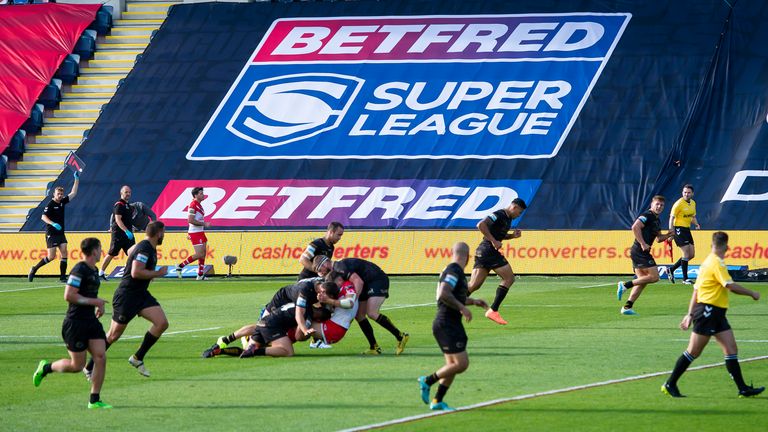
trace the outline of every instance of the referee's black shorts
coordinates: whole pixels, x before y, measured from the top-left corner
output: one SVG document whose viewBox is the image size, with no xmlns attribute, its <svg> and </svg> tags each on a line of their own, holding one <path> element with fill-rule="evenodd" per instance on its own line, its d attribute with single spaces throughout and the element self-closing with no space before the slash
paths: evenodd
<svg viewBox="0 0 768 432">
<path fill-rule="evenodd" d="M 693 332 L 701 335 L 710 336 L 732 329 L 726 317 L 727 309 L 703 303 L 698 303 L 694 306 L 693 313 Z"/>
<path fill-rule="evenodd" d="M 680 247 L 688 245 L 693 245 L 694 243 L 690 228 L 683 227 L 679 227 L 675 226 L 674 229 L 675 233 L 674 238 L 676 245 Z"/>
<path fill-rule="evenodd" d="M 108 255 L 113 256 L 117 256 L 121 250 L 127 255 L 128 251 L 135 243 L 135 239 L 130 239 L 123 233 L 114 233 L 114 231 L 111 235 L 110 249 L 109 247 Z"/>
<path fill-rule="evenodd" d="M 60 246 L 62 244 L 68 244 L 66 237 L 64 233 L 59 233 L 57 234 L 46 234 L 46 244 L 48 249 Z"/>
</svg>

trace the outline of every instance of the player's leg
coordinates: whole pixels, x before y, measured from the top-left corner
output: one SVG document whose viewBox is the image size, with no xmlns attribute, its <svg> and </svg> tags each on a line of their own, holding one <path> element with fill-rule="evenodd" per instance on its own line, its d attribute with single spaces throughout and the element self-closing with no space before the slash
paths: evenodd
<svg viewBox="0 0 768 432">
<path fill-rule="evenodd" d="M 66 242 L 59 245 L 58 248 L 61 256 L 60 263 L 60 281 L 65 283 L 67 279 L 66 274 L 68 262 L 68 251 L 67 244 Z"/>
<path fill-rule="evenodd" d="M 490 269 L 479 267 L 473 268 L 468 286 L 468 290 L 470 295 L 475 291 L 479 289 L 485 281 L 490 272 Z"/>
<path fill-rule="evenodd" d="M 38 263 L 32 266 L 28 274 L 28 281 L 32 282 L 38 270 L 53 260 L 56 256 L 56 251 L 57 247 L 51 244 L 50 238 L 46 238 L 47 245 L 46 256 L 40 259 Z"/>
<path fill-rule="evenodd" d="M 383 280 L 378 286 L 371 286 L 373 293 L 366 302 L 366 315 L 388 331 L 395 337 L 398 343 L 396 350 L 396 355 L 402 354 L 409 338 L 408 334 L 402 331 L 385 315 L 379 312 L 388 294 L 388 279 L 385 284 Z"/>
<path fill-rule="evenodd" d="M 457 353 L 444 353 L 446 363 L 436 374 L 441 377 L 439 383 L 435 396 L 430 405 L 430 409 L 435 410 L 453 410 L 443 400 L 454 380 L 456 375 L 465 371 L 469 365 L 468 353 L 465 351 Z"/>
<path fill-rule="evenodd" d="M 143 360 L 146 354 L 159 339 L 163 333 L 169 327 L 169 323 L 165 314 L 161 306 L 157 304 L 143 308 L 138 315 L 153 323 L 150 329 L 146 332 L 139 348 L 129 360 L 132 365 L 137 368 L 142 375 L 149 376 L 149 372 L 144 369 L 146 373 L 142 372 L 141 367 L 143 367 Z"/>
<path fill-rule="evenodd" d="M 369 349 L 362 354 L 376 355 L 381 353 L 381 349 L 378 345 L 374 332 L 369 320 L 366 318 L 367 312 L 367 304 L 368 300 L 367 293 L 362 293 L 359 302 L 359 307 L 355 319 L 360 327 L 369 344 Z M 365 298 L 361 297 L 365 294 Z"/>
<path fill-rule="evenodd" d="M 494 271 L 502 280 L 498 287 L 497 287 L 494 300 L 489 309 L 486 311 L 485 316 L 490 319 L 499 324 L 505 325 L 508 322 L 502 318 L 498 311 L 511 286 L 515 281 L 515 274 L 508 263 L 494 269 Z"/>
<path fill-rule="evenodd" d="M 738 359 L 738 350 L 736 341 L 732 329 L 729 329 L 715 334 L 714 336 L 717 342 L 720 346 L 724 354 L 726 368 L 734 382 L 738 386 L 740 396 L 749 397 L 762 393 L 765 388 L 761 387 L 756 388 L 746 385 L 743 378 L 742 373 Z"/>
<path fill-rule="evenodd" d="M 688 277 L 688 267 L 689 263 L 695 256 L 695 248 L 694 244 L 690 243 L 680 247 L 683 256 L 681 258 L 681 264 L 683 276 L 683 283 L 687 283 L 690 284 L 690 281 Z"/>
<path fill-rule="evenodd" d="M 104 339 L 89 339 L 88 349 L 94 362 L 94 367 L 91 376 L 91 390 L 88 408 L 110 408 L 112 407 L 102 402 L 100 398 L 100 391 L 104 381 L 106 370 L 106 344 Z"/>
<path fill-rule="evenodd" d="M 677 385 L 679 379 L 695 359 L 700 356 L 704 348 L 709 341 L 710 336 L 699 334 L 692 331 L 687 348 L 678 359 L 670 376 L 661 388 L 662 392 L 673 397 L 684 397 L 680 392 Z"/>
<path fill-rule="evenodd" d="M 659 280 L 658 268 L 655 266 L 642 268 L 635 268 L 636 279 L 632 283 L 632 290 L 625 304 L 621 310 L 621 313 L 625 315 L 636 315 L 633 308 L 634 304 L 642 293 L 647 284 L 654 283 Z"/>
</svg>

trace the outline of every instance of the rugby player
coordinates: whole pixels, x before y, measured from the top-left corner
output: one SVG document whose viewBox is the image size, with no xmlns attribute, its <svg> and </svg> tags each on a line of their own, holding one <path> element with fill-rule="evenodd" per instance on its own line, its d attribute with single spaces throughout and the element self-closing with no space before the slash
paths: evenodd
<svg viewBox="0 0 768 432">
<path fill-rule="evenodd" d="M 106 357 L 106 336 L 99 319 L 104 314 L 105 300 L 98 297 L 100 283 L 97 264 L 101 257 L 101 244 L 97 238 L 87 238 L 82 241 L 80 246 L 85 259 L 74 266 L 65 286 L 64 298 L 69 304 L 62 326 L 62 335 L 70 357 L 50 363 L 41 359 L 33 376 L 33 383 L 36 387 L 40 385 L 44 377 L 53 372 L 66 373 L 76 373 L 82 369 L 86 361 L 86 350 L 90 352 L 95 364 L 92 372 L 90 398 L 87 407 L 91 409 L 108 409 L 113 407 L 100 400 L 100 392 L 105 377 Z"/>
<path fill-rule="evenodd" d="M 502 248 L 502 240 L 509 240 L 521 237 L 521 230 L 515 229 L 510 235 L 509 231 L 513 220 L 519 217 L 528 206 L 522 198 L 515 198 L 507 208 L 497 210 L 479 222 L 477 227 L 484 237 L 475 253 L 475 259 L 468 288 L 470 295 L 479 289 L 485 281 L 492 269 L 502 280 L 501 284 L 497 287 L 494 300 L 490 307 L 484 314 L 487 318 L 501 325 L 506 325 L 507 321 L 502 318 L 498 311 L 511 286 L 515 281 L 515 275 L 508 261 L 498 250 Z"/>
<path fill-rule="evenodd" d="M 352 282 L 359 297 L 359 307 L 356 319 L 369 344 L 369 349 L 362 354 L 375 355 L 381 354 L 381 349 L 376 340 L 372 326 L 366 317 L 369 317 L 390 332 L 397 340 L 395 354 L 400 355 L 404 350 L 409 339 L 409 334 L 399 330 L 388 317 L 380 313 L 380 309 L 385 300 L 389 297 L 389 279 L 385 272 L 375 264 L 369 261 L 357 258 L 346 258 L 335 262 L 324 256 L 317 256 L 312 263 L 320 276 L 326 275 L 329 280 L 335 280 L 339 278 Z"/>
<path fill-rule="evenodd" d="M 445 269 L 440 276 L 437 295 L 437 313 L 432 326 L 433 334 L 440 348 L 444 354 L 445 365 L 429 376 L 422 376 L 418 378 L 422 400 L 425 404 L 429 404 L 431 410 L 453 410 L 443 400 L 456 375 L 466 371 L 469 365 L 468 355 L 466 349 L 468 338 L 461 321 L 463 315 L 467 322 L 471 321 L 472 315 L 466 305 L 474 305 L 487 309 L 488 305 L 484 300 L 468 297 L 468 287 L 464 271 L 469 259 L 469 246 L 465 243 L 461 242 L 454 245 L 452 251 L 452 261 Z M 438 389 L 430 404 L 430 388 L 434 383 L 439 383 Z"/>
<path fill-rule="evenodd" d="M 206 227 L 211 227 L 210 223 L 204 220 L 205 213 L 201 203 L 206 198 L 203 187 L 196 187 L 191 190 L 193 198 L 188 207 L 188 238 L 192 243 L 195 253 L 177 265 L 176 269 L 177 277 L 182 278 L 182 268 L 199 259 L 197 276 L 196 280 L 207 280 L 204 272 L 207 244 L 207 238 L 204 231 Z"/>
<path fill-rule="evenodd" d="M 658 217 L 664 209 L 665 199 L 662 195 L 657 195 L 652 198 L 650 209 L 639 215 L 631 227 L 635 240 L 630 250 L 632 263 L 636 278 L 625 282 L 619 281 L 617 285 L 617 297 L 620 302 L 624 293 L 628 289 L 632 290 L 628 299 L 619 312 L 623 315 L 637 315 L 633 307 L 646 285 L 658 282 L 659 274 L 655 261 L 650 252 L 653 241 L 661 242 L 673 236 L 674 232 L 670 231 L 666 234 L 661 234 L 660 222 Z"/>
<path fill-rule="evenodd" d="M 675 283 L 674 272 L 678 267 L 682 267 L 683 279 L 682 283 L 690 285 L 694 283 L 688 279 L 688 265 L 690 260 L 694 258 L 695 254 L 695 249 L 694 242 L 690 229 L 692 224 L 698 229 L 702 229 L 696 217 L 696 202 L 692 199 L 694 192 L 692 184 L 687 184 L 683 186 L 682 197 L 675 202 L 670 212 L 669 225 L 669 230 L 674 232 L 674 240 L 676 244 L 682 251 L 682 257 L 672 266 L 668 269 L 669 281 Z"/>
<path fill-rule="evenodd" d="M 333 258 L 333 254 L 335 246 L 340 240 L 344 233 L 344 226 L 339 222 L 332 222 L 327 226 L 327 231 L 323 237 L 313 240 L 306 248 L 300 258 L 299 261 L 303 268 L 298 277 L 299 280 L 318 276 L 313 266 L 313 259 L 317 256 L 325 256 L 330 259 Z"/>
<path fill-rule="evenodd" d="M 724 353 L 726 369 L 738 387 L 738 397 L 751 397 L 763 392 L 765 387 L 755 387 L 745 384 L 738 359 L 738 350 L 735 337 L 726 317 L 726 313 L 729 305 L 728 292 L 751 297 L 756 301 L 760 299 L 760 293 L 743 287 L 733 282 L 728 272 L 724 259 L 728 246 L 728 233 L 718 231 L 713 234 L 711 252 L 699 268 L 699 272 L 692 294 L 687 313 L 680 323 L 680 328 L 685 331 L 693 324 L 692 330 L 687 348 L 678 359 L 670 376 L 661 388 L 662 392 L 673 397 L 684 397 L 680 392 L 677 385 L 678 380 L 694 360 L 700 355 L 713 335 Z"/>
<path fill-rule="evenodd" d="M 67 244 L 67 240 L 65 234 L 65 206 L 77 195 L 79 184 L 80 172 L 74 171 L 74 183 L 69 194 L 65 196 L 63 187 L 56 187 L 51 200 L 46 206 L 41 218 L 46 224 L 46 239 L 47 255 L 31 268 L 28 274 L 28 281 L 32 282 L 38 269 L 45 265 L 56 258 L 56 251 L 59 250 L 61 254 L 60 265 L 60 282 L 67 282 L 66 274 L 68 257 Z"/>
<path fill-rule="evenodd" d="M 132 189 L 127 185 L 123 185 L 120 191 L 120 199 L 114 204 L 113 209 L 114 221 L 113 219 L 110 227 L 111 237 L 110 248 L 106 256 L 99 272 L 99 276 L 106 281 L 107 277 L 105 270 L 115 256 L 119 254 L 121 250 L 128 254 L 128 250 L 135 244 L 135 239 L 132 231 L 133 223 L 132 218 L 133 212 L 129 205 L 129 201 L 132 194 Z"/>
</svg>

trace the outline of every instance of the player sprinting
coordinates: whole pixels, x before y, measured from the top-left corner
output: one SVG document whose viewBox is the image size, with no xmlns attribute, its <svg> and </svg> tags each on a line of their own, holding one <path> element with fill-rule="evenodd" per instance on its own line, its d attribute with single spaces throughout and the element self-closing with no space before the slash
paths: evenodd
<svg viewBox="0 0 768 432">
<path fill-rule="evenodd" d="M 73 267 L 65 286 L 64 297 L 69 304 L 62 326 L 62 335 L 70 357 L 50 363 L 45 360 L 41 360 L 33 376 L 33 384 L 37 388 L 46 376 L 52 372 L 63 373 L 76 373 L 82 369 L 86 361 L 86 351 L 90 352 L 95 364 L 92 372 L 90 398 L 87 407 L 91 409 L 108 409 L 113 407 L 100 400 L 100 392 L 104 381 L 106 364 L 106 336 L 102 326 L 98 319 L 104 314 L 105 300 L 98 297 L 100 283 L 97 264 L 101 257 L 101 244 L 97 238 L 85 238 L 80 246 L 85 259 Z"/>
<path fill-rule="evenodd" d="M 726 313 L 729 305 L 728 292 L 751 297 L 756 301 L 760 299 L 760 293 L 745 288 L 733 282 L 728 272 L 724 259 L 728 246 L 728 234 L 718 231 L 712 235 L 712 250 L 700 267 L 689 305 L 688 312 L 679 325 L 682 330 L 687 330 L 693 323 L 693 328 L 686 351 L 679 357 L 669 378 L 661 387 L 662 392 L 673 397 L 683 397 L 677 386 L 677 382 L 690 365 L 703 351 L 713 335 L 725 355 L 725 366 L 738 388 L 738 396 L 743 397 L 756 396 L 764 391 L 765 387 L 754 387 L 745 384 L 738 359 L 738 349 L 734 334 L 726 317 Z"/>
<path fill-rule="evenodd" d="M 694 258 L 695 254 L 695 249 L 694 242 L 690 229 L 692 224 L 698 229 L 702 229 L 696 217 L 696 202 L 692 199 L 694 192 L 692 184 L 687 184 L 683 186 L 682 197 L 675 202 L 670 212 L 669 225 L 669 230 L 674 232 L 674 240 L 676 244 L 682 251 L 682 257 L 673 265 L 668 270 L 669 279 L 671 283 L 675 283 L 674 272 L 678 267 L 682 267 L 683 279 L 682 283 L 690 285 L 694 283 L 688 279 L 688 265 L 690 260 Z"/>
<path fill-rule="evenodd" d="M 456 375 L 466 371 L 469 365 L 468 355 L 466 349 L 468 338 L 461 321 L 463 316 L 468 323 L 472 320 L 472 315 L 465 305 L 474 305 L 488 309 L 488 305 L 484 300 L 468 297 L 468 287 L 464 270 L 469 260 L 469 246 L 465 243 L 461 242 L 454 245 L 452 251 L 452 261 L 445 269 L 440 276 L 437 289 L 437 313 L 432 326 L 433 334 L 440 348 L 444 354 L 445 365 L 429 376 L 422 376 L 418 378 L 422 400 L 425 404 L 429 404 L 431 410 L 453 410 L 443 400 Z M 430 403 L 430 387 L 436 383 L 440 383 L 434 398 Z"/>
<path fill-rule="evenodd" d="M 207 279 L 204 273 L 207 244 L 207 238 L 204 230 L 212 225 L 204 220 L 205 212 L 201 203 L 206 198 L 203 187 L 196 187 L 191 190 L 193 198 L 188 207 L 188 238 L 192 243 L 195 253 L 177 265 L 176 271 L 179 278 L 183 277 L 181 269 L 199 259 L 197 276 L 196 280 L 205 280 Z"/>
<path fill-rule="evenodd" d="M 314 268 L 313 259 L 317 256 L 325 256 L 332 260 L 335 246 L 341 239 L 344 233 L 344 226 L 339 222 L 330 222 L 327 228 L 327 231 L 323 237 L 315 239 L 306 247 L 299 260 L 303 268 L 298 277 L 299 280 L 318 276 Z"/>
<path fill-rule="evenodd" d="M 509 240 L 521 237 L 521 230 L 515 229 L 510 235 L 509 231 L 513 220 L 519 217 L 528 206 L 522 198 L 515 198 L 508 207 L 495 211 L 477 224 L 478 230 L 483 234 L 483 238 L 475 253 L 475 260 L 468 288 L 470 295 L 480 288 L 492 269 L 502 280 L 496 291 L 494 300 L 490 307 L 484 314 L 487 318 L 501 325 L 506 325 L 507 321 L 502 318 L 498 311 L 511 286 L 515 281 L 515 275 L 508 261 L 498 250 L 502 248 L 502 240 Z"/>
<path fill-rule="evenodd" d="M 47 255 L 31 268 L 28 274 L 28 281 L 32 282 L 38 269 L 55 259 L 57 248 L 60 253 L 60 277 L 59 279 L 62 283 L 67 281 L 66 273 L 68 260 L 67 241 L 65 234 L 65 206 L 77 195 L 79 184 L 80 172 L 74 171 L 74 183 L 69 194 L 65 196 L 63 187 L 55 187 L 52 199 L 46 206 L 41 218 L 46 224 L 46 239 Z"/>
</svg>

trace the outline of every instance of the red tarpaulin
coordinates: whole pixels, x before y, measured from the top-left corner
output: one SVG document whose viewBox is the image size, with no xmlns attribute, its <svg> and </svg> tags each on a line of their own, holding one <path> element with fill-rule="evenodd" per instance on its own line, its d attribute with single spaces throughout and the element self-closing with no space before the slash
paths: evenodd
<svg viewBox="0 0 768 432">
<path fill-rule="evenodd" d="M 7 6 L 0 7 L 0 153 L 6 149 L 13 135 L 30 115 L 31 109 L 43 89 L 50 81 L 62 61 L 72 50 L 79 37 L 93 20 L 101 4 L 47 4 Z"/>
</svg>

